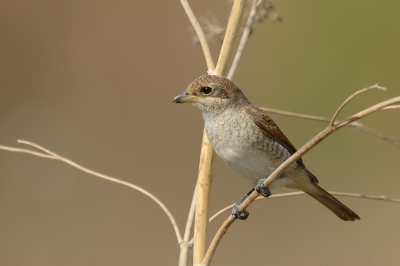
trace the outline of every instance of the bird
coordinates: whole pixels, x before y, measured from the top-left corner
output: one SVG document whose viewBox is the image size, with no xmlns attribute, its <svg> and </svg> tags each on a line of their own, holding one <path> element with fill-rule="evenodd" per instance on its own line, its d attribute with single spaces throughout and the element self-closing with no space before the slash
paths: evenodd
<svg viewBox="0 0 400 266">
<path fill-rule="evenodd" d="M 232 216 L 237 219 L 244 220 L 250 215 L 247 211 L 239 212 L 238 205 L 256 189 L 262 196 L 267 197 L 280 188 L 284 187 L 303 191 L 322 204 L 344 221 L 351 221 L 360 220 L 359 216 L 324 189 L 318 185 L 319 181 L 306 167 L 301 158 L 287 168 L 282 175 L 276 179 L 266 188 L 262 183 L 274 170 L 294 153 L 296 149 L 274 121 L 264 112 L 250 101 L 239 88 L 230 80 L 224 77 L 216 75 L 205 75 L 196 79 L 181 93 L 173 99 L 173 103 L 190 103 L 198 108 L 204 120 L 206 134 L 216 154 L 227 166 L 253 187 L 245 196 L 236 203 L 232 211 Z"/>
</svg>

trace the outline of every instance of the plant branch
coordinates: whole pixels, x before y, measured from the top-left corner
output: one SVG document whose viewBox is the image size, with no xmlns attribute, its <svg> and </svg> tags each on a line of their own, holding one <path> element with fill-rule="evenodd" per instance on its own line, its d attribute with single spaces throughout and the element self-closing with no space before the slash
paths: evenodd
<svg viewBox="0 0 400 266">
<path fill-rule="evenodd" d="M 188 0 L 180 0 L 181 3 L 197 35 L 203 51 L 207 65 L 208 69 L 208 73 L 209 73 L 213 72 L 215 68 L 214 64 L 208 44 L 206 38 L 202 29 L 188 2 L 186 1 Z"/>
<path fill-rule="evenodd" d="M 24 149 L 12 147 L 1 145 L 0 144 L 0 149 L 3 150 L 11 151 L 12 152 L 25 153 L 33 155 L 40 157 L 49 159 L 53 159 L 57 160 L 57 158 L 51 155 L 47 154 L 45 154 L 33 151 L 26 149 Z"/>
<path fill-rule="evenodd" d="M 353 125 L 354 122 L 347 125 L 345 126 L 352 126 L 372 136 L 380 138 L 392 145 L 400 149 L 400 139 L 396 139 L 392 137 L 386 135 L 371 129 L 367 127 L 362 125 L 358 126 Z M 384 110 L 388 110 L 385 108 L 381 109 Z"/>
<path fill-rule="evenodd" d="M 260 3 L 263 1 L 253 0 L 253 2 L 249 16 L 240 41 L 238 48 L 232 63 L 231 67 L 227 76 L 228 79 L 232 80 L 235 73 L 238 65 L 242 56 L 243 52 L 248 40 L 254 24 L 256 15 L 257 14 L 257 10 L 260 5 Z M 257 1 L 259 2 L 257 5 Z"/>
<path fill-rule="evenodd" d="M 340 196 L 356 198 L 375 200 L 384 201 L 395 203 L 400 203 L 400 199 L 394 198 L 388 198 L 384 195 L 380 196 L 376 195 L 368 195 L 355 193 L 337 192 L 331 191 L 327 191 L 331 194 L 336 196 Z M 260 196 L 255 199 L 255 201 L 257 201 L 269 199 L 280 198 L 306 195 L 306 193 L 305 193 L 301 191 L 297 192 L 293 192 L 277 194 L 274 194 L 267 198 L 265 197 Z M 232 209 L 232 207 L 236 204 L 232 204 L 228 206 L 227 206 L 220 210 L 212 216 L 209 220 L 210 223 L 223 213 L 227 211 Z"/>
<path fill-rule="evenodd" d="M 355 121 L 351 123 L 346 125 L 347 126 L 353 127 L 370 135 L 380 138 L 389 143 L 397 148 L 400 148 L 400 139 L 398 139 L 385 135 L 374 130 L 357 121 Z M 330 118 L 319 116 L 297 113 L 286 111 L 271 108 L 263 107 L 259 107 L 264 111 L 270 113 L 274 113 L 276 114 L 305 119 L 324 122 L 330 122 L 331 120 Z M 390 110 L 397 109 L 397 105 L 393 105 L 380 109 L 383 110 Z"/>
<path fill-rule="evenodd" d="M 232 9 L 230 16 L 221 50 L 216 68 L 214 74 L 219 75 L 223 75 L 226 65 L 227 65 L 234 39 L 241 16 L 243 9 L 244 4 L 244 0 L 235 0 L 233 4 Z"/>
<path fill-rule="evenodd" d="M 343 102 L 336 111 L 331 120 L 330 125 L 332 126 L 340 112 L 344 107 L 346 105 L 354 98 L 358 95 L 372 89 L 378 89 L 383 91 L 387 91 L 387 88 L 380 86 L 378 83 L 366 88 L 364 88 L 354 93 Z"/>
<path fill-rule="evenodd" d="M 185 229 L 183 240 L 180 244 L 179 266 L 187 266 L 188 260 L 188 254 L 189 250 L 193 244 L 193 242 L 189 241 L 191 233 L 193 228 L 195 213 L 196 200 L 197 192 L 197 186 L 196 184 L 195 189 L 193 195 L 192 200 L 189 211 Z"/>
<path fill-rule="evenodd" d="M 400 102 L 400 96 L 398 96 L 372 106 L 364 110 L 359 112 L 348 118 L 342 121 L 336 123 L 336 125 L 337 129 L 338 129 L 351 123 L 361 118 L 370 114 L 378 111 L 385 110 L 386 107 L 390 107 L 391 105 L 396 104 Z"/>
<path fill-rule="evenodd" d="M 194 239 L 195 243 L 193 251 L 193 264 L 195 265 L 201 262 L 204 256 L 206 247 L 206 236 L 208 221 L 209 200 L 212 181 L 213 150 L 206 134 L 205 130 L 203 130 L 203 136 L 200 157 L 198 177 L 197 184 L 197 192 L 195 214 L 195 218 Z"/>
<path fill-rule="evenodd" d="M 400 109 L 400 105 L 391 105 L 393 106 L 388 106 L 384 108 L 381 109 L 383 110 L 389 110 Z"/>
<path fill-rule="evenodd" d="M 198 179 L 197 192 L 197 199 L 195 217 L 194 242 L 193 259 L 193 264 L 196 265 L 200 263 L 203 259 L 206 251 L 206 242 L 208 219 L 209 196 L 210 194 L 212 179 L 213 150 L 206 134 L 205 130 L 203 130 L 203 137 L 200 158 Z M 232 9 L 227 27 L 227 29 L 216 68 L 213 74 L 218 75 L 222 75 L 231 51 L 232 45 L 243 8 L 243 4 L 244 0 L 235 0 Z"/>
<path fill-rule="evenodd" d="M 51 159 L 58 160 L 70 165 L 75 168 L 92 175 L 96 176 L 105 180 L 125 186 L 133 189 L 143 194 L 153 200 L 165 213 L 169 219 L 173 227 L 179 244 L 183 241 L 177 224 L 175 219 L 172 214 L 164 204 L 156 197 L 148 191 L 138 186 L 128 182 L 106 175 L 100 173 L 89 169 L 78 164 L 47 149 L 35 143 L 28 141 L 22 140 L 18 140 L 18 143 L 20 143 L 34 147 L 46 153 L 45 154 L 25 149 L 22 149 L 0 145 L 0 149 L 15 152 L 31 154 L 39 157 Z"/>
<path fill-rule="evenodd" d="M 292 112 L 288 111 L 280 110 L 272 108 L 266 107 L 260 107 L 260 109 L 264 111 L 269 113 L 273 113 L 286 116 L 298 118 L 306 119 L 324 122 L 330 122 L 331 120 L 330 118 L 319 116 L 305 114 Z M 360 123 L 358 122 L 353 122 L 352 125 L 356 123 Z"/>
</svg>

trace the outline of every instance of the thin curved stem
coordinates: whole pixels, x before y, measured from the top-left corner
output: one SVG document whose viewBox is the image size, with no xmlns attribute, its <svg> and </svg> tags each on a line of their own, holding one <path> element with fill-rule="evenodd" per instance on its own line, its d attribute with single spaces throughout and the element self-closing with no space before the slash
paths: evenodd
<svg viewBox="0 0 400 266">
<path fill-rule="evenodd" d="M 364 124 L 357 121 L 355 121 L 351 123 L 346 125 L 346 126 L 353 127 L 372 136 L 380 138 L 399 149 L 400 147 L 400 139 L 397 139 L 386 135 L 376 131 L 364 125 Z M 286 111 L 270 108 L 264 107 L 259 107 L 264 111 L 270 113 L 274 113 L 276 114 L 299 118 L 306 119 L 323 122 L 330 122 L 331 120 L 330 118 L 319 116 L 305 114 L 297 113 Z M 382 110 L 389 110 L 398 109 L 396 104 L 391 106 L 388 106 L 381 109 Z"/>
<path fill-rule="evenodd" d="M 354 98 L 358 95 L 372 89 L 376 89 L 384 91 L 387 91 L 387 88 L 381 86 L 377 83 L 378 84 L 375 84 L 366 88 L 360 89 L 362 90 L 357 91 L 347 98 L 339 107 L 336 111 L 331 120 L 330 125 L 332 126 L 340 112 L 344 107 L 346 105 Z"/>
<path fill-rule="evenodd" d="M 209 73 L 213 72 L 215 68 L 214 64 L 208 44 L 206 38 L 202 29 L 188 2 L 185 0 L 180 0 L 181 3 L 193 27 L 197 35 L 203 51 L 207 65 L 208 69 L 208 73 Z"/>
<path fill-rule="evenodd" d="M 337 192 L 333 191 L 327 191 L 331 194 L 337 196 L 342 196 L 347 197 L 358 198 L 374 200 L 385 201 L 395 203 L 400 203 L 400 199 L 394 198 L 389 198 L 384 195 L 379 196 L 377 195 L 368 195 L 356 193 Z M 265 197 L 260 196 L 255 199 L 255 201 L 270 199 L 282 198 L 286 197 L 299 196 L 306 195 L 306 193 L 300 191 L 298 192 L 292 192 L 288 193 L 274 194 L 267 198 Z M 227 206 L 220 210 L 212 216 L 209 220 L 209 222 L 211 222 L 223 213 L 232 209 L 232 207 L 236 204 L 232 204 L 228 206 Z"/>
<path fill-rule="evenodd" d="M 191 205 L 189 210 L 188 217 L 186 225 L 184 234 L 183 241 L 188 242 L 190 238 L 190 235 L 192 231 L 194 222 L 194 218 L 196 203 L 197 190 L 197 186 L 196 184 L 195 190 L 193 194 Z"/>
<path fill-rule="evenodd" d="M 257 12 L 257 10 L 261 2 L 260 0 L 258 4 L 256 4 L 258 0 L 253 0 L 253 2 L 251 10 L 245 27 L 242 36 L 236 53 L 232 63 L 231 67 L 227 76 L 228 79 L 232 80 L 235 73 L 238 65 L 243 54 L 243 52 L 249 38 L 255 19 Z"/>
<path fill-rule="evenodd" d="M 361 118 L 370 114 L 378 111 L 385 110 L 386 107 L 389 107 L 400 102 L 400 96 L 393 98 L 374 105 L 357 113 L 346 119 L 337 123 L 337 128 L 340 128 L 349 124 Z"/>
<path fill-rule="evenodd" d="M 212 176 L 213 150 L 204 129 L 203 134 L 202 146 L 200 154 L 200 158 L 197 191 L 197 199 L 195 217 L 194 242 L 193 259 L 193 264 L 196 265 L 202 262 L 206 251 L 206 242 L 208 221 L 209 199 L 210 192 L 211 190 Z M 244 0 L 235 0 L 232 9 L 223 43 L 217 65 L 213 74 L 218 75 L 222 75 L 230 54 L 233 42 L 242 11 Z"/>
<path fill-rule="evenodd" d="M 292 112 L 288 111 L 280 110 L 272 108 L 266 107 L 260 107 L 260 109 L 266 112 L 273 113 L 281 115 L 299 118 L 312 120 L 324 122 L 330 122 L 331 120 L 330 118 L 319 116 L 305 114 Z"/>
<path fill-rule="evenodd" d="M 33 151 L 26 149 L 24 149 L 12 147 L 1 145 L 0 144 L 0 149 L 3 150 L 5 150 L 13 152 L 25 153 L 34 155 L 40 157 L 49 159 L 53 159 L 57 160 L 57 158 L 51 155 L 47 154 L 45 154 Z"/>
<path fill-rule="evenodd" d="M 192 200 L 189 211 L 187 221 L 183 238 L 183 240 L 180 244 L 179 266 L 187 266 L 188 260 L 188 254 L 189 250 L 193 243 L 193 242 L 189 241 L 191 232 L 192 232 L 194 222 L 195 210 L 196 202 L 197 190 L 197 186 L 196 184 L 195 189 L 193 195 Z"/>
<path fill-rule="evenodd" d="M 400 109 L 400 105 L 394 105 L 390 106 L 387 107 L 381 109 L 383 110 L 391 110 Z"/>
<path fill-rule="evenodd" d="M 215 71 L 214 75 L 223 75 L 226 65 L 227 65 L 234 39 L 241 16 L 243 9 L 244 4 L 244 0 L 235 0 L 233 4 L 232 9 L 224 39 L 218 61 Z"/>
<path fill-rule="evenodd" d="M 204 256 L 206 249 L 206 235 L 208 224 L 209 199 L 211 190 L 212 178 L 213 150 L 210 143 L 204 128 L 200 157 L 199 170 L 198 174 L 197 187 L 197 191 L 195 217 L 194 240 L 195 243 L 193 251 L 193 259 L 194 265 L 199 264 L 202 260 Z"/>
<path fill-rule="evenodd" d="M 18 149 L 4 146 L 0 146 L 1 149 L 7 148 L 7 150 L 31 154 L 42 157 L 59 160 L 72 166 L 82 171 L 87 173 L 98 177 L 133 189 L 145 195 L 154 201 L 165 213 L 169 219 L 174 229 L 177 239 L 178 243 L 182 243 L 182 238 L 177 224 L 175 219 L 172 214 L 164 204 L 156 197 L 152 194 L 146 190 L 138 186 L 128 182 L 106 175 L 97 172 L 84 167 L 74 162 L 51 151 L 35 143 L 28 141 L 22 140 L 18 140 L 19 143 L 25 144 L 36 148 L 50 155 L 52 157 L 45 156 L 43 154 L 23 149 Z"/>
</svg>

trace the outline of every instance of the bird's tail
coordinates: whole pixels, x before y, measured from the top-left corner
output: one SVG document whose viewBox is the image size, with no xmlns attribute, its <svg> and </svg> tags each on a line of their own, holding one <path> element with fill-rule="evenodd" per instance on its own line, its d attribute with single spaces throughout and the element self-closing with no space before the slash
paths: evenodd
<svg viewBox="0 0 400 266">
<path fill-rule="evenodd" d="M 318 201 L 330 210 L 335 214 L 341 219 L 345 221 L 351 221 L 360 220 L 360 217 L 354 212 L 329 193 L 325 190 L 313 182 L 313 183 L 320 193 L 319 194 L 307 192 L 306 193 Z"/>
</svg>

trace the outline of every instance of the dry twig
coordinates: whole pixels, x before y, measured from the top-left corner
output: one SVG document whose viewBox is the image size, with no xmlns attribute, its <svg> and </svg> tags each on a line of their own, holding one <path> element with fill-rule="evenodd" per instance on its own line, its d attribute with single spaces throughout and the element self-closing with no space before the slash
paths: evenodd
<svg viewBox="0 0 400 266">
<path fill-rule="evenodd" d="M 189 211 L 187 220 L 184 234 L 182 242 L 180 244 L 180 249 L 179 264 L 180 266 L 187 265 L 188 257 L 188 253 L 190 248 L 193 244 L 193 242 L 189 241 L 190 237 L 193 227 L 196 202 L 197 190 L 197 186 L 196 184 L 195 189 L 193 195 L 192 200 Z"/>
<path fill-rule="evenodd" d="M 169 219 L 174 229 L 177 239 L 178 243 L 182 243 L 182 238 L 177 224 L 175 219 L 172 214 L 168 209 L 158 198 L 148 191 L 138 186 L 128 182 L 94 171 L 80 165 L 45 148 L 35 143 L 28 141 L 22 140 L 18 140 L 18 142 L 27 145 L 34 147 L 46 153 L 37 152 L 25 149 L 22 149 L 0 145 L 0 149 L 15 152 L 25 153 L 30 154 L 41 157 L 51 159 L 58 160 L 68 164 L 82 171 L 106 180 L 115 183 L 131 188 L 145 195 L 154 201 L 165 213 Z"/>
<path fill-rule="evenodd" d="M 205 131 L 203 131 L 203 138 L 200 156 L 199 171 L 197 184 L 197 199 L 195 217 L 195 225 L 194 236 L 195 242 L 193 254 L 193 261 L 195 265 L 200 263 L 203 259 L 206 248 L 206 235 L 208 220 L 209 195 L 211 187 L 212 173 L 213 151 Z M 228 60 L 239 21 L 243 10 L 244 0 L 235 0 L 232 9 L 227 28 L 216 68 L 212 71 L 208 70 L 208 74 L 222 75 Z M 192 16 L 193 13 L 187 4 L 185 10 L 188 16 Z M 198 36 L 200 40 L 206 42 L 204 35 Z M 200 25 L 193 24 L 194 20 L 190 19 L 194 28 Z"/>
<path fill-rule="evenodd" d="M 337 192 L 333 191 L 327 191 L 331 194 L 336 196 L 340 196 L 356 198 L 360 198 L 374 200 L 391 202 L 396 203 L 400 203 L 400 199 L 394 198 L 389 198 L 384 195 L 380 196 L 374 195 L 367 195 L 356 193 Z M 293 192 L 277 194 L 274 194 L 267 198 L 265 197 L 260 196 L 255 199 L 255 201 L 278 198 L 288 197 L 295 196 L 300 196 L 305 195 L 307 194 L 301 191 L 297 191 L 299 192 Z M 209 222 L 211 222 L 217 218 L 219 216 L 225 212 L 231 210 L 232 208 L 235 204 L 230 204 L 232 205 L 227 206 L 220 210 L 212 216 L 210 217 Z"/>
<path fill-rule="evenodd" d="M 231 67 L 227 76 L 227 78 L 232 80 L 235 73 L 238 65 L 240 61 L 242 55 L 248 39 L 252 30 L 255 20 L 257 13 L 258 8 L 262 2 L 260 0 L 257 4 L 257 0 L 253 0 L 253 2 L 249 16 L 244 30 L 236 53 L 232 63 Z"/>
<path fill-rule="evenodd" d="M 203 50 L 209 73 L 215 69 L 211 54 L 206 38 L 202 29 L 196 17 L 190 7 L 189 3 L 185 0 L 180 0 L 183 7 L 195 31 Z"/>
<path fill-rule="evenodd" d="M 386 135 L 376 131 L 372 129 L 357 121 L 355 121 L 345 126 L 347 126 L 355 128 L 372 136 L 380 138 L 399 149 L 400 147 L 400 140 Z M 331 120 L 330 118 L 319 116 L 297 113 L 281 110 L 270 108 L 264 107 L 260 107 L 263 111 L 276 114 L 299 118 L 312 120 L 317 121 L 326 122 L 330 122 Z M 400 108 L 396 105 L 390 106 L 380 109 L 383 110 L 394 110 Z"/>
</svg>

